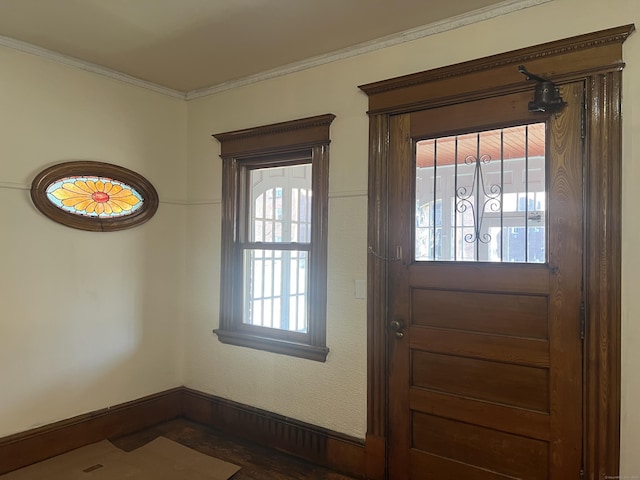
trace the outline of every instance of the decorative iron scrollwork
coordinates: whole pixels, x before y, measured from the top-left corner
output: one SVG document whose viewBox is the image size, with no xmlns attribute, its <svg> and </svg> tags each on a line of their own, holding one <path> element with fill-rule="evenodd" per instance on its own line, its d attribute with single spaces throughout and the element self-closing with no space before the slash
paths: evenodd
<svg viewBox="0 0 640 480">
<path fill-rule="evenodd" d="M 487 232 L 481 233 L 482 225 L 485 211 L 500 212 L 502 208 L 502 186 L 497 184 L 485 185 L 482 167 L 492 161 L 491 156 L 485 154 L 477 157 L 472 155 L 468 155 L 463 162 L 467 165 L 475 165 L 472 183 L 471 186 L 464 186 L 456 188 L 456 210 L 460 213 L 464 213 L 470 210 L 472 215 L 474 226 L 474 232 L 465 235 L 464 240 L 468 243 L 479 242 L 485 244 L 490 243 L 492 236 Z M 482 206 L 476 210 L 476 205 L 480 205 L 481 201 L 482 196 Z"/>
</svg>

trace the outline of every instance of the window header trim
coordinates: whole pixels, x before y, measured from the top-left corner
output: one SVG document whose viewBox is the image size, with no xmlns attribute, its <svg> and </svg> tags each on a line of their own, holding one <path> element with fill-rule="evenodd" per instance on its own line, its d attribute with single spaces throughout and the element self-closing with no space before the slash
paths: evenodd
<svg viewBox="0 0 640 480">
<path fill-rule="evenodd" d="M 336 116 L 331 113 L 322 115 L 246 129 L 215 134 L 211 135 L 221 143 L 221 157 L 225 158 L 229 157 L 248 156 L 255 154 L 264 155 L 314 146 L 320 144 L 330 144 L 329 127 Z"/>
</svg>

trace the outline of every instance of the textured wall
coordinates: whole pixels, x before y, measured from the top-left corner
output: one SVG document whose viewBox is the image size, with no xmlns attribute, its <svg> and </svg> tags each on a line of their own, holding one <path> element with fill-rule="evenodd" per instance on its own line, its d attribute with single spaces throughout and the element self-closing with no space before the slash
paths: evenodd
<svg viewBox="0 0 640 480">
<path fill-rule="evenodd" d="M 185 257 L 185 103 L 174 99 L 8 49 L 0 49 L 0 269 L 0 437 L 181 385 L 181 332 Z M 157 188 L 161 201 L 156 217 L 140 227 L 120 232 L 101 233 L 80 231 L 59 225 L 40 214 L 31 203 L 28 188 L 35 174 L 47 166 L 69 160 L 93 160 L 119 164 L 145 175 Z"/>
<path fill-rule="evenodd" d="M 188 103 L 188 236 L 185 381 L 188 386 L 363 438 L 366 428 L 366 311 L 364 302 L 354 298 L 353 282 L 366 276 L 366 188 L 368 135 L 367 98 L 357 89 L 358 85 L 634 22 L 640 24 L 640 8 L 637 0 L 556 0 L 528 9 L 392 47 L 194 100 Z M 329 228 L 329 267 L 328 344 L 331 349 L 326 365 L 222 344 L 210 332 L 218 323 L 220 212 L 220 171 L 219 146 L 210 134 L 331 112 L 338 116 L 332 125 Z M 633 213 L 640 170 L 633 156 L 640 148 L 640 92 L 640 41 L 636 32 L 625 44 L 624 51 L 628 65 L 624 75 L 624 213 L 623 330 L 622 455 L 623 473 L 640 475 L 640 459 L 632 454 L 640 441 L 640 413 L 631 407 L 640 401 L 640 379 L 634 367 L 640 360 L 640 298 L 635 293 L 640 256 L 634 240 L 640 235 L 640 218 Z"/>
<path fill-rule="evenodd" d="M 0 49 L 0 206 L 0 437 L 181 384 L 363 438 L 366 427 L 366 302 L 354 297 L 354 281 L 366 278 L 367 99 L 358 85 L 633 22 L 640 24 L 639 0 L 555 0 L 543 5 L 399 45 L 185 103 L 8 49 Z M 338 116 L 332 125 L 329 240 L 328 361 L 320 363 L 221 344 L 211 332 L 218 322 L 220 215 L 220 148 L 210 134 L 331 112 Z M 144 174 L 159 190 L 161 205 L 156 217 L 137 229 L 105 234 L 76 231 L 51 222 L 32 208 L 26 188 L 37 171 L 53 163 L 83 159 L 117 163 Z M 640 362 L 640 297 L 636 294 L 640 257 L 635 241 L 640 235 L 640 218 L 635 212 L 640 169 L 635 159 L 640 149 L 640 38 L 636 32 L 623 46 L 627 67 L 624 74 L 623 289 L 622 475 L 640 475 L 640 411 L 640 377 L 635 366 Z"/>
<path fill-rule="evenodd" d="M 354 280 L 366 279 L 366 243 L 367 135 L 366 100 L 339 70 L 335 76 L 314 77 L 314 72 L 308 71 L 291 77 L 291 90 L 285 94 L 282 89 L 288 83 L 283 79 L 265 82 L 189 103 L 189 201 L 197 204 L 189 206 L 188 223 L 188 288 L 186 341 L 189 346 L 186 384 L 221 396 L 354 435 L 363 436 L 363 414 L 366 404 L 366 349 L 365 300 L 354 297 Z M 333 113 L 338 116 L 331 126 L 330 169 L 329 239 L 327 341 L 331 350 L 326 363 L 322 363 L 221 344 L 211 332 L 217 324 L 219 277 L 220 203 L 220 166 L 218 143 L 209 135 L 219 132 L 319 114 Z M 311 90 L 299 88 L 299 76 L 312 83 Z M 308 97 L 315 87 L 318 94 L 315 99 Z M 350 89 L 348 97 L 343 94 L 345 85 Z"/>
</svg>

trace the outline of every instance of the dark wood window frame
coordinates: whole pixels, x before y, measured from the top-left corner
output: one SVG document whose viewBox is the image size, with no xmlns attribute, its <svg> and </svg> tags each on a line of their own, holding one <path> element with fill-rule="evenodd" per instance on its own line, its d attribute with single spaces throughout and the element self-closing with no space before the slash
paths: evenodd
<svg viewBox="0 0 640 480">
<path fill-rule="evenodd" d="M 222 222 L 220 316 L 219 328 L 214 330 L 220 342 L 318 361 L 325 361 L 329 350 L 326 345 L 327 249 L 328 193 L 330 126 L 336 115 L 326 114 L 313 117 L 213 135 L 221 144 L 221 157 L 223 162 L 222 183 Z M 294 163 L 300 159 L 312 164 L 312 185 L 313 199 L 311 209 L 312 222 L 309 255 L 310 278 L 308 288 L 308 333 L 291 332 L 283 330 L 243 324 L 243 301 L 242 232 L 244 191 L 243 184 L 247 169 Z"/>
<path fill-rule="evenodd" d="M 387 345 L 387 264 L 383 257 L 393 258 L 388 241 L 389 230 L 387 177 L 393 164 L 388 145 L 390 119 L 393 115 L 524 91 L 533 91 L 532 82 L 525 82 L 517 67 L 523 63 L 530 71 L 549 78 L 559 84 L 580 80 L 585 84 L 584 149 L 584 273 L 585 321 L 583 367 L 584 374 L 583 449 L 585 479 L 619 475 L 620 439 L 620 376 L 621 354 L 620 338 L 621 282 L 621 116 L 622 44 L 634 30 L 633 24 L 618 27 L 432 70 L 359 86 L 369 97 L 370 136 L 369 141 L 369 172 L 368 243 L 370 251 L 381 252 L 381 256 L 368 255 L 368 413 L 366 446 L 367 478 L 379 480 L 386 478 L 386 458 L 388 435 L 388 413 L 387 409 L 389 356 Z"/>
</svg>

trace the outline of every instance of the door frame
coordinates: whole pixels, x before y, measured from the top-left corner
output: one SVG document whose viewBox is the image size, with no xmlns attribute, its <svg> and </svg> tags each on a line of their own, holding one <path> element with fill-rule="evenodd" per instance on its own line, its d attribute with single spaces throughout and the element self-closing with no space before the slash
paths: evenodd
<svg viewBox="0 0 640 480">
<path fill-rule="evenodd" d="M 389 359 L 387 329 L 388 261 L 395 256 L 388 242 L 389 230 L 388 205 L 388 170 L 394 166 L 389 150 L 389 119 L 393 115 L 498 96 L 503 94 L 530 91 L 533 99 L 533 84 L 525 80 L 516 67 L 523 64 L 530 71 L 559 83 L 581 80 L 586 84 L 583 126 L 584 138 L 584 235 L 583 239 L 584 259 L 583 278 L 585 303 L 583 353 L 583 449 L 585 478 L 601 478 L 605 475 L 618 475 L 620 451 L 620 375 L 621 353 L 620 339 L 621 299 L 621 116 L 622 44 L 635 29 L 634 25 L 626 25 L 449 66 L 360 86 L 369 97 L 368 264 L 367 337 L 368 373 L 366 456 L 367 479 L 382 480 L 386 479 L 388 431 L 388 371 Z"/>
</svg>

